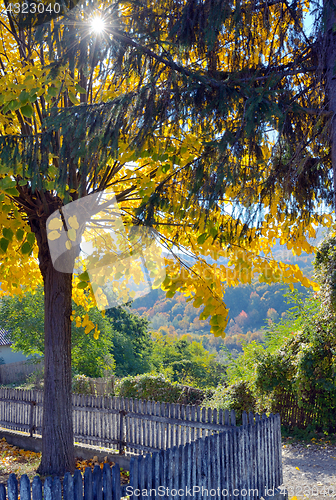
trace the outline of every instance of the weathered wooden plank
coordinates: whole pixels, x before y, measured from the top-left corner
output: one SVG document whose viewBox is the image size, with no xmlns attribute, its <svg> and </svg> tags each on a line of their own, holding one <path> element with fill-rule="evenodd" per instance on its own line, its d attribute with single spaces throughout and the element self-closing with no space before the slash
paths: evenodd
<svg viewBox="0 0 336 500">
<path fill-rule="evenodd" d="M 94 466 L 93 477 L 93 500 L 103 500 L 102 481 L 102 473 L 101 469 L 99 465 Z"/>
<path fill-rule="evenodd" d="M 62 500 L 62 486 L 59 478 L 57 477 L 53 480 L 52 489 L 52 496 L 53 500 Z"/>
<path fill-rule="evenodd" d="M 29 478 L 27 474 L 23 474 L 20 479 L 20 499 L 23 500 L 31 500 L 31 493 L 30 482 Z M 52 482 L 51 478 L 46 478 L 51 480 L 50 489 L 50 493 L 48 489 L 49 483 L 48 481 L 47 484 L 47 491 L 46 488 L 46 483 L 45 481 L 44 492 L 44 496 L 45 500 L 52 500 L 51 495 L 51 488 Z"/>
<path fill-rule="evenodd" d="M 278 485 L 283 484 L 283 472 L 282 465 L 281 446 L 281 424 L 279 412 L 277 416 L 278 418 L 278 442 L 279 450 L 278 448 L 279 464 L 279 474 Z"/>
<path fill-rule="evenodd" d="M 43 487 L 44 499 L 45 500 L 53 500 L 52 491 L 52 485 L 53 481 L 52 477 L 49 476 L 45 479 Z M 25 493 L 22 497 L 22 489 L 21 491 L 22 485 L 22 479 L 21 477 L 20 486 L 20 500 L 24 500 L 22 499 L 27 497 Z M 30 491 L 30 484 L 29 486 L 29 493 Z"/>
<path fill-rule="evenodd" d="M 85 470 L 84 475 L 84 500 L 93 500 L 93 488 L 92 473 L 91 468 L 87 467 Z"/>
<path fill-rule="evenodd" d="M 115 500 L 120 500 L 120 469 L 119 464 L 115 464 L 112 468 L 112 499 Z"/>
<path fill-rule="evenodd" d="M 153 487 L 153 461 L 151 455 L 147 454 L 149 455 L 146 455 L 144 460 L 145 478 L 144 487 L 147 491 L 147 495 L 149 496 L 150 491 Z"/>
<path fill-rule="evenodd" d="M 145 457 L 142 455 L 141 454 L 138 458 L 138 477 L 140 493 L 139 498 L 143 498 L 143 495 L 141 494 L 144 487 L 143 485 L 145 484 L 146 478 L 145 461 Z"/>
<path fill-rule="evenodd" d="M 166 465 L 165 463 L 167 473 L 165 486 L 168 487 L 169 491 L 169 495 L 167 496 L 168 500 L 172 500 L 171 490 L 173 489 L 174 479 L 175 468 L 174 465 L 174 453 L 172 448 L 170 448 L 166 450 Z"/>
<path fill-rule="evenodd" d="M 6 488 L 4 484 L 0 483 L 0 500 L 6 500 Z M 23 496 L 22 498 L 21 496 L 22 500 L 26 500 Z"/>
<path fill-rule="evenodd" d="M 74 488 L 73 479 L 70 473 L 68 472 L 64 475 L 63 484 L 63 494 L 64 500 L 74 500 Z"/>
<path fill-rule="evenodd" d="M 32 500 L 42 500 L 42 482 L 40 478 L 36 476 L 35 476 L 32 483 Z"/>
<path fill-rule="evenodd" d="M 7 483 L 8 500 L 18 500 L 18 482 L 16 477 L 14 473 L 10 473 Z M 42 500 L 42 493 L 40 499 L 37 498 L 33 500 Z"/>
<path fill-rule="evenodd" d="M 102 477 L 103 475 L 103 500 L 112 500 L 112 477 L 111 468 L 109 464 L 105 463 L 103 467 L 103 472 Z"/>
<path fill-rule="evenodd" d="M 83 480 L 81 472 L 77 469 L 76 470 L 73 477 L 74 499 L 75 500 L 83 500 Z"/>
<path fill-rule="evenodd" d="M 160 485 L 161 487 L 160 478 L 160 456 L 159 452 L 157 452 L 152 454 L 152 488 L 154 488 L 158 493 L 158 489 Z"/>
</svg>

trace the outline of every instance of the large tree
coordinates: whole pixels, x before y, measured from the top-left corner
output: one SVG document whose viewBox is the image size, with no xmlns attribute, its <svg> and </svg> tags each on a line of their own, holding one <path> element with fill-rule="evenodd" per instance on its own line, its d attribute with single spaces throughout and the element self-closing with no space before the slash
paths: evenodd
<svg viewBox="0 0 336 500">
<path fill-rule="evenodd" d="M 310 2 L 263 1 L 192 0 L 95 2 L 85 1 L 59 16 L 48 12 L 24 17 L 9 3 L 1 14 L 0 87 L 1 92 L 0 137 L 1 264 L 0 275 L 3 293 L 21 293 L 43 281 L 45 298 L 45 384 L 41 473 L 61 473 L 74 468 L 71 396 L 71 297 L 88 307 L 94 303 L 93 295 L 82 293 L 86 278 L 79 280 L 70 272 L 79 247 L 69 250 L 68 273 L 55 269 L 50 252 L 46 222 L 50 215 L 73 202 L 113 188 L 124 225 L 152 226 L 156 238 L 173 251 L 178 248 L 192 256 L 183 262 L 179 254 L 166 262 L 166 278 L 162 286 L 171 297 L 178 289 L 190 297 L 196 307 L 205 304 L 201 319 L 211 316 L 212 333 L 221 335 L 226 325 L 227 310 L 223 301 L 224 287 L 260 275 L 260 279 L 311 284 L 296 267 L 272 259 L 272 248 L 277 238 L 295 253 L 314 250 L 307 240 L 317 224 L 330 224 L 331 218 L 321 215 L 320 201 L 331 205 L 332 188 L 334 116 L 334 12 L 329 1 L 317 11 L 316 34 L 306 35 L 302 17 Z M 106 28 L 98 34 L 91 30 L 93 17 L 101 16 Z M 220 257 L 229 257 L 229 266 L 216 261 Z M 83 321 L 83 326 L 90 331 L 95 327 Z M 207 255 L 215 259 L 209 265 Z"/>
</svg>

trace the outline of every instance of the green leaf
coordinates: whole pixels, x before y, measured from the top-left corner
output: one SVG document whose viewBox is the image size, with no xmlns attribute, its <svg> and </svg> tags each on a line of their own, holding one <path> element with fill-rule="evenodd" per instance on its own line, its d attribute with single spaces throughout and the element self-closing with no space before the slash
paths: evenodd
<svg viewBox="0 0 336 500">
<path fill-rule="evenodd" d="M 18 241 L 22 241 L 24 235 L 24 231 L 20 228 L 16 231 L 16 237 Z"/>
<path fill-rule="evenodd" d="M 27 240 L 31 247 L 34 245 L 35 241 L 35 234 L 31 232 L 27 234 Z"/>
<path fill-rule="evenodd" d="M 84 282 L 82 281 L 78 283 L 77 288 L 79 289 L 83 289 L 87 287 L 89 283 L 88 282 Z"/>
<path fill-rule="evenodd" d="M 8 106 L 9 110 L 14 111 L 21 107 L 19 106 L 21 105 L 19 101 L 17 100 L 13 100 L 9 102 L 7 106 Z"/>
<path fill-rule="evenodd" d="M 26 106 L 21 107 L 20 112 L 21 110 L 22 115 L 28 118 L 31 118 L 33 114 L 33 107 L 29 104 L 24 105 Z"/>
<path fill-rule="evenodd" d="M 56 88 L 52 87 L 49 87 L 48 90 L 48 95 L 53 96 L 51 97 L 56 97 L 58 93 Z"/>
<path fill-rule="evenodd" d="M 90 279 L 87 271 L 85 271 L 85 272 L 79 275 L 80 280 L 84 282 L 85 281 L 89 281 L 89 279 Z"/>
<path fill-rule="evenodd" d="M 30 96 L 28 92 L 24 90 L 24 92 L 23 90 L 19 96 L 19 101 L 23 104 L 25 104 L 29 102 L 30 98 Z"/>
<path fill-rule="evenodd" d="M 31 245 L 27 242 L 26 242 L 22 244 L 21 250 L 22 254 L 24 255 L 28 254 L 27 255 L 31 253 L 32 249 Z"/>
<path fill-rule="evenodd" d="M 11 241 L 14 234 L 12 230 L 9 228 L 3 228 L 2 231 L 2 233 L 4 237 L 5 238 L 10 241 Z"/>
<path fill-rule="evenodd" d="M 82 94 L 86 94 L 87 93 L 86 90 L 77 83 L 75 86 L 75 88 L 77 91 L 78 92 Z"/>
<path fill-rule="evenodd" d="M 7 188 L 3 191 L 5 191 L 7 195 L 8 194 L 12 196 L 18 196 L 19 194 L 19 193 L 15 187 L 10 187 L 12 188 Z"/>
<path fill-rule="evenodd" d="M 199 244 L 203 244 L 209 236 L 209 234 L 208 233 L 204 233 L 198 237 L 197 242 Z"/>
<path fill-rule="evenodd" d="M 5 189 L 7 188 L 14 187 L 16 183 L 15 181 L 8 176 L 7 176 L 0 179 L 0 184 L 1 188 Z"/>
<path fill-rule="evenodd" d="M 75 95 L 75 94 L 70 91 L 68 93 L 69 100 L 70 100 L 72 104 L 77 105 L 75 104 L 79 104 L 79 102 Z"/>
<path fill-rule="evenodd" d="M 5 238 L 1 238 L 0 241 L 0 248 L 4 254 L 5 253 L 6 253 L 9 243 L 9 240 Z"/>
</svg>

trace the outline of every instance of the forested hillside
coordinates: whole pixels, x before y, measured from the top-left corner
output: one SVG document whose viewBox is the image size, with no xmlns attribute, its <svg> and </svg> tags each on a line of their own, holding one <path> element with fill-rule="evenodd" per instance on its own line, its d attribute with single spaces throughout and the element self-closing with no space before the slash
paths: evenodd
<svg viewBox="0 0 336 500">
<path fill-rule="evenodd" d="M 287 310 L 291 307 L 285 295 L 290 289 L 281 283 L 260 283 L 256 278 L 251 285 L 245 284 L 227 288 L 225 295 L 225 301 L 229 309 L 229 321 L 226 331 L 225 339 L 213 336 L 210 332 L 209 319 L 201 322 L 199 315 L 202 308 L 197 309 L 181 294 L 177 293 L 173 298 L 167 299 L 165 293 L 161 290 L 155 289 L 148 295 L 133 302 L 132 309 L 142 316 L 150 319 L 152 330 L 179 337 L 185 335 L 202 341 L 203 346 L 211 352 L 218 351 L 224 344 L 230 351 L 241 350 L 241 342 L 245 340 L 263 340 L 264 336 L 263 328 L 271 322 L 275 322 L 284 317 Z M 294 256 L 279 244 L 275 247 L 274 255 L 285 262 L 298 265 L 304 274 L 308 277 L 312 277 L 314 255 L 301 254 L 300 256 Z M 308 290 L 297 284 L 296 289 L 307 295 Z"/>
</svg>

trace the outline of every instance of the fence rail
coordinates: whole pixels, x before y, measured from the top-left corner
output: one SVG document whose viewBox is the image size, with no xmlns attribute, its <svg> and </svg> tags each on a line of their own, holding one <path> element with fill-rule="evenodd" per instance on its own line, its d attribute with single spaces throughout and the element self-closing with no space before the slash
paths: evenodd
<svg viewBox="0 0 336 500">
<path fill-rule="evenodd" d="M 119 500 L 125 496 L 135 496 L 142 500 L 158 495 L 165 500 L 172 500 L 177 496 L 186 500 L 192 497 L 199 500 L 205 496 L 219 500 L 224 497 L 240 500 L 258 500 L 262 498 L 287 498 L 281 494 L 272 495 L 276 488 L 282 484 L 281 442 L 280 419 L 279 415 L 248 415 L 243 412 L 243 425 L 239 427 L 226 427 L 219 433 L 202 437 L 191 442 L 149 454 L 132 457 L 130 465 L 130 480 L 128 485 L 120 485 L 120 470 L 117 464 L 111 468 L 105 463 L 102 472 L 99 466 L 95 467 L 93 473 L 87 467 L 83 478 L 80 472 L 76 471 L 73 477 L 68 473 L 64 476 L 63 489 L 59 479 L 46 478 L 43 486 L 39 477 L 35 477 L 31 486 L 27 476 L 22 476 L 20 482 L 20 491 L 18 491 L 18 483 L 14 473 L 9 476 L 6 496 L 6 487 L 0 483 L 0 500 L 20 500 L 32 500 L 46 500 Z"/>
<path fill-rule="evenodd" d="M 121 453 L 127 452 L 140 454 L 162 450 L 190 443 L 200 438 L 220 432 L 227 426 L 236 426 L 235 412 L 175 404 L 159 403 L 124 398 L 80 395 L 73 394 L 72 398 L 73 406 L 73 420 L 75 441 L 82 443 L 116 449 Z M 0 426 L 10 429 L 29 432 L 33 434 L 42 435 L 43 391 L 33 390 L 28 391 L 16 389 L 0 388 Z"/>
</svg>

